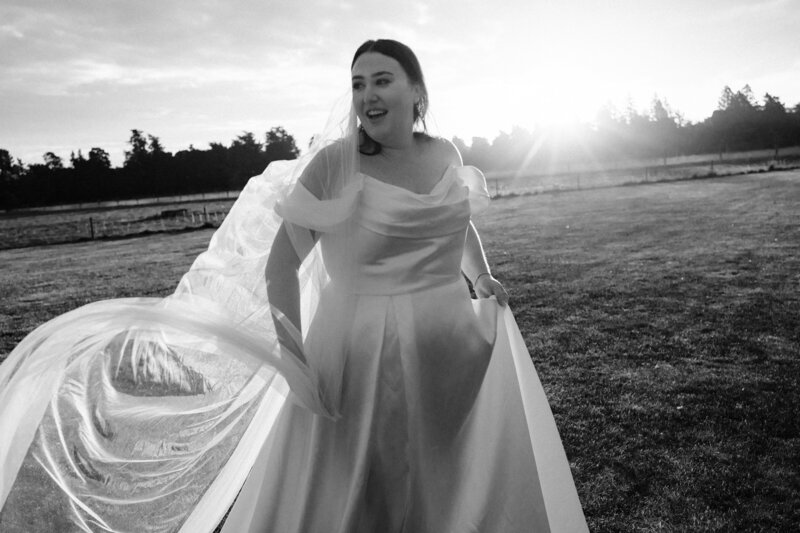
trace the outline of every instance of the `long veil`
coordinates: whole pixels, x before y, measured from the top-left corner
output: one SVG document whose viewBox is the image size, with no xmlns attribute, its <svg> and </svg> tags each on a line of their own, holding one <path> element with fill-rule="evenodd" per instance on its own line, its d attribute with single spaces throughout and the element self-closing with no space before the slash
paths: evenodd
<svg viewBox="0 0 800 533">
<path fill-rule="evenodd" d="M 272 163 L 264 173 L 251 179 L 203 254 L 198 257 L 173 294 L 165 298 L 117 299 L 90 304 L 55 318 L 30 333 L 0 366 L 0 531 L 198 532 L 213 529 L 232 503 L 284 403 L 294 401 L 323 416 L 336 416 L 336 406 L 321 394 L 315 367 L 278 341 L 274 321 L 286 321 L 282 312 L 268 304 L 264 272 L 272 241 L 283 220 L 278 213 L 304 172 L 324 173 L 327 199 L 335 199 L 357 171 L 355 117 L 346 96 L 336 104 L 324 132 L 316 136 L 309 152 L 296 161 Z M 327 274 L 310 231 L 285 222 L 295 248 L 307 255 L 300 272 L 302 324 L 309 324 Z M 294 330 L 295 346 L 302 347 L 302 332 Z"/>
</svg>

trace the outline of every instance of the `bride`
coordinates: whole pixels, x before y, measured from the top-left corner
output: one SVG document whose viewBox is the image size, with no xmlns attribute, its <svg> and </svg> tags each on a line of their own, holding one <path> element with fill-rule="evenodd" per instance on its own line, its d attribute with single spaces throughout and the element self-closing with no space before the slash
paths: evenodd
<svg viewBox="0 0 800 533">
<path fill-rule="evenodd" d="M 454 145 L 423 132 L 428 96 L 420 66 L 412 50 L 395 40 L 375 40 L 358 47 L 351 65 L 352 93 L 349 110 L 331 122 L 310 153 L 299 161 L 270 165 L 264 175 L 252 179 L 209 245 L 169 298 L 115 300 L 87 305 L 41 326 L 20 343 L 0 369 L 0 531 L 211 531 L 232 504 L 224 532 L 363 532 L 456 533 L 579 532 L 587 529 L 571 474 L 547 401 L 507 303 L 507 292 L 492 275 L 470 216 L 489 205 L 484 178 L 476 168 L 464 167 Z M 480 300 L 471 300 L 462 275 L 468 276 Z"/>
</svg>

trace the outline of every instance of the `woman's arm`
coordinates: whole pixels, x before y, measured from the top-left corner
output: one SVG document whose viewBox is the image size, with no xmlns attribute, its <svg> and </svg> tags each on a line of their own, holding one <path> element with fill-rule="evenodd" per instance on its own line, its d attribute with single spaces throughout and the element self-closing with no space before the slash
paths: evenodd
<svg viewBox="0 0 800 533">
<path fill-rule="evenodd" d="M 268 300 L 272 309 L 281 312 L 297 330 L 301 332 L 301 319 L 298 271 L 302 262 L 290 240 L 285 224 L 282 224 L 277 233 L 272 246 L 265 270 Z M 302 342 L 298 347 L 295 337 L 277 317 L 272 315 L 279 341 L 298 357 L 305 362 L 302 350 Z"/>
<path fill-rule="evenodd" d="M 476 295 L 481 298 L 496 297 L 499 304 L 504 307 L 510 298 L 501 283 L 492 276 L 480 239 L 474 224 L 470 221 L 467 231 L 464 252 L 462 260 L 462 270 L 473 284 Z"/>
<path fill-rule="evenodd" d="M 462 270 L 472 283 L 477 296 L 481 298 L 496 297 L 499 304 L 504 307 L 510 298 L 501 283 L 492 276 L 480 239 L 474 224 L 470 221 L 467 231 L 464 251 L 461 264 Z M 442 158 L 451 165 L 462 166 L 463 162 L 461 155 L 456 147 L 449 141 L 442 139 L 440 145 L 443 151 Z"/>
<path fill-rule="evenodd" d="M 298 226 L 287 227 L 287 222 L 283 222 L 277 232 L 270 251 L 265 271 L 268 301 L 273 313 L 273 318 L 279 342 L 292 352 L 304 359 L 300 334 L 302 330 L 300 296 L 298 274 L 301 264 L 319 237 L 319 233 L 311 230 L 309 235 L 292 235 L 296 238 L 302 237 L 299 252 L 292 241 L 289 232 L 295 228 L 301 232 L 310 231 Z M 338 152 L 330 146 L 319 151 L 305 168 L 299 179 L 300 184 L 319 200 L 324 197 L 324 183 L 329 177 L 330 169 L 339 167 Z M 290 323 L 287 328 L 285 321 Z"/>
</svg>

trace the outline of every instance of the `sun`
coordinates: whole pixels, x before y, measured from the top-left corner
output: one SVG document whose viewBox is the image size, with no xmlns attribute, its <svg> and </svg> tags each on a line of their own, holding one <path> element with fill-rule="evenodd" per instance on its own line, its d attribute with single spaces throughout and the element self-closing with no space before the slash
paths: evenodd
<svg viewBox="0 0 800 533">
<path fill-rule="evenodd" d="M 542 128 L 565 130 L 580 124 L 593 123 L 598 112 L 609 100 L 620 83 L 601 69 L 587 64 L 576 51 L 562 49 L 550 54 L 532 54 L 521 60 L 519 56 L 496 56 L 491 70 L 454 89 L 447 86 L 445 108 L 451 110 L 446 119 L 458 135 L 487 137 L 490 141 L 501 131 L 508 131 L 515 126 L 531 130 Z"/>
</svg>

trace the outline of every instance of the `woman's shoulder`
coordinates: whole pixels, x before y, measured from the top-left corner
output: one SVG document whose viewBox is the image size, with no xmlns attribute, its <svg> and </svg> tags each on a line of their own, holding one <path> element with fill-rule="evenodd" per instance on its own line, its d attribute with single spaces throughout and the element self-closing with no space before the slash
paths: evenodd
<svg viewBox="0 0 800 533">
<path fill-rule="evenodd" d="M 335 179 L 344 179 L 343 174 L 354 168 L 354 154 L 348 153 L 351 151 L 345 140 L 337 140 L 328 145 L 321 148 L 313 155 L 301 174 L 299 181 L 313 194 L 322 200 L 333 187 Z"/>
<path fill-rule="evenodd" d="M 426 149 L 431 157 L 448 165 L 455 166 L 463 166 L 463 161 L 460 152 L 454 144 L 449 140 L 442 137 L 432 136 L 425 133 L 420 133 L 418 138 L 420 142 Z"/>
</svg>

